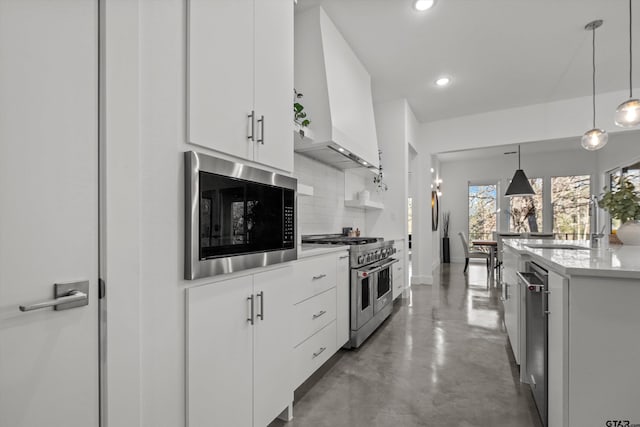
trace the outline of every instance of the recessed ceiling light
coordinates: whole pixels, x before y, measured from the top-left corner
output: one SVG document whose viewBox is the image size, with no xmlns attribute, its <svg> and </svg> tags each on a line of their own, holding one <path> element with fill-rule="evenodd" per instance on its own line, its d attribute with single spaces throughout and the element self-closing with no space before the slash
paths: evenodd
<svg viewBox="0 0 640 427">
<path fill-rule="evenodd" d="M 435 3 L 435 0 L 416 0 L 414 3 L 414 8 L 418 11 L 425 11 L 431 8 L 432 8 Z"/>
<path fill-rule="evenodd" d="M 365 161 L 362 161 L 363 166 L 364 165 L 368 165 L 369 164 Z"/>
<path fill-rule="evenodd" d="M 339 146 L 338 151 L 343 152 L 345 152 L 344 148 L 340 147 Z"/>
<path fill-rule="evenodd" d="M 442 87 L 446 86 L 450 84 L 451 80 L 449 77 L 440 77 L 435 82 L 437 86 Z"/>
</svg>

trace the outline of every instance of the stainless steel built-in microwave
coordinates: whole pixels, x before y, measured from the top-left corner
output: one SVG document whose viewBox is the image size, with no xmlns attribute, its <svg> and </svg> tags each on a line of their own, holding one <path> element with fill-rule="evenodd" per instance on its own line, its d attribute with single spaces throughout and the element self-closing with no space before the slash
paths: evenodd
<svg viewBox="0 0 640 427">
<path fill-rule="evenodd" d="M 296 199 L 297 179 L 195 152 L 185 152 L 185 279 L 189 280 L 227 273 L 289 261 L 297 258 L 296 237 Z"/>
</svg>

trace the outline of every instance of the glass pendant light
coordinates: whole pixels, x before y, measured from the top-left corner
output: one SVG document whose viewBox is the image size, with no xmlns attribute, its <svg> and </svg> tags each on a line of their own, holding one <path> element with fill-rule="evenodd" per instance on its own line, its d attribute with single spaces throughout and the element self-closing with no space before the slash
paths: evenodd
<svg viewBox="0 0 640 427">
<path fill-rule="evenodd" d="M 511 197 L 514 196 L 530 196 L 535 195 L 535 192 L 530 184 L 529 180 L 524 172 L 521 168 L 520 163 L 520 146 L 518 146 L 518 168 L 515 173 L 506 191 L 505 196 Z"/>
<path fill-rule="evenodd" d="M 596 91 L 595 82 L 596 69 L 595 64 L 595 30 L 603 24 L 603 20 L 596 20 L 589 23 L 585 26 L 585 29 L 592 31 L 592 62 L 593 72 L 592 76 L 593 102 L 593 129 L 589 130 L 582 136 L 581 143 L 583 148 L 590 151 L 597 150 L 605 146 L 608 141 L 608 135 L 606 131 L 596 127 L 596 112 L 595 95 Z"/>
<path fill-rule="evenodd" d="M 632 1 L 629 0 L 629 65 L 629 73 L 630 99 L 619 105 L 615 114 L 615 124 L 620 127 L 629 128 L 640 125 L 640 99 L 633 99 L 632 68 Z"/>
</svg>

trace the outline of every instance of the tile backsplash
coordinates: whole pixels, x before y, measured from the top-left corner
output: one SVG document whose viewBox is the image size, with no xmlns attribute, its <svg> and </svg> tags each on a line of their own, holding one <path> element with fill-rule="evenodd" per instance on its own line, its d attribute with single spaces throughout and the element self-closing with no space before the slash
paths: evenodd
<svg viewBox="0 0 640 427">
<path fill-rule="evenodd" d="M 348 208 L 344 206 L 345 194 L 345 173 L 342 171 L 295 152 L 294 161 L 294 175 L 301 184 L 312 186 L 314 190 L 314 196 L 298 196 L 298 235 L 309 234 L 340 233 L 343 227 L 359 228 L 365 236 L 365 211 L 357 208 Z"/>
</svg>

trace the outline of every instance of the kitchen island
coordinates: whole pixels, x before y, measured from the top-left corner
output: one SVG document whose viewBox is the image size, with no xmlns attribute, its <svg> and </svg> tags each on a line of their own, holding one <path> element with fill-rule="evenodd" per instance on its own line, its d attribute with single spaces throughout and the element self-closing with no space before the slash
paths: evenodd
<svg viewBox="0 0 640 427">
<path fill-rule="evenodd" d="M 521 381 L 532 384 L 526 368 L 526 288 L 517 280 L 517 271 L 525 271 L 526 262 L 533 262 L 548 271 L 548 292 L 545 296 L 548 325 L 548 348 L 547 371 L 548 397 L 548 427 L 602 426 L 615 425 L 614 420 L 622 420 L 622 425 L 640 424 L 640 291 L 640 247 L 608 246 L 592 249 L 588 242 L 512 239 L 504 241 L 504 267 L 503 298 L 505 309 L 505 322 L 516 360 L 520 363 Z"/>
</svg>

